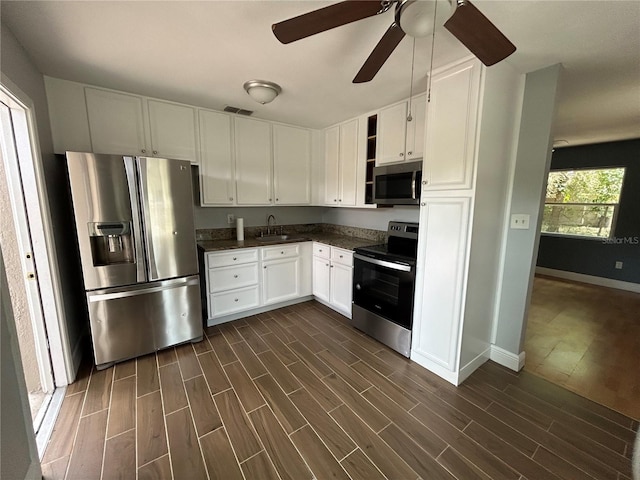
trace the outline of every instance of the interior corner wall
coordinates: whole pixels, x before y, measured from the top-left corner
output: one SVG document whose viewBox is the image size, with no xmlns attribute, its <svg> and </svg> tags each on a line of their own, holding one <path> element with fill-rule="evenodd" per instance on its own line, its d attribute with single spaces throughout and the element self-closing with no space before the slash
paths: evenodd
<svg viewBox="0 0 640 480">
<path fill-rule="evenodd" d="M 0 478 L 7 479 L 25 479 L 33 480 L 42 478 L 40 466 L 29 406 L 25 382 L 22 373 L 22 366 L 18 349 L 15 325 L 5 273 L 5 266 L 0 251 L 0 367 L 1 371 L 0 398 L 0 440 L 2 447 L 0 451 Z"/>
<path fill-rule="evenodd" d="M 501 274 L 502 280 L 497 305 L 494 344 L 501 349 L 517 357 L 521 352 L 537 252 L 543 197 L 551 156 L 553 122 L 555 118 L 555 107 L 562 67 L 559 64 L 528 73 L 526 77 L 521 121 L 512 191 L 509 207 L 510 214 L 529 214 L 531 228 L 524 230 L 507 229 L 503 265 Z"/>
<path fill-rule="evenodd" d="M 536 266 L 627 282 L 640 284 L 640 139 L 630 140 L 561 148 L 554 151 L 551 162 L 551 170 L 584 168 L 625 167 L 625 176 L 620 198 L 615 229 L 612 238 L 604 240 L 554 235 L 541 235 Z M 623 263 L 623 269 L 616 269 L 615 264 L 619 261 Z"/>
<path fill-rule="evenodd" d="M 67 227 L 70 217 L 69 199 L 66 187 L 67 183 L 66 167 L 63 161 L 54 155 L 53 144 L 43 77 L 8 27 L 3 23 L 0 27 L 0 72 L 30 98 L 33 103 L 44 180 L 52 228 L 65 314 L 66 318 L 62 319 L 66 325 L 68 342 L 71 349 L 77 349 L 88 323 L 83 291 L 79 261 L 73 255 L 69 255 L 67 247 L 69 236 Z M 73 365 L 76 370 L 78 365 Z"/>
</svg>

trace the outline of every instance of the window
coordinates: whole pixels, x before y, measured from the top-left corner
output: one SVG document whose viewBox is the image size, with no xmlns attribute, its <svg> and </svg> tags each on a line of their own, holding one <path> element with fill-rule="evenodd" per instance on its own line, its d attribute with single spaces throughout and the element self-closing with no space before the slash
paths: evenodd
<svg viewBox="0 0 640 480">
<path fill-rule="evenodd" d="M 624 168 L 603 168 L 601 169 L 588 169 L 553 171 L 549 173 L 542 224 L 542 233 L 599 238 L 607 238 L 613 235 L 619 206 L 619 201 L 625 170 Z"/>
</svg>

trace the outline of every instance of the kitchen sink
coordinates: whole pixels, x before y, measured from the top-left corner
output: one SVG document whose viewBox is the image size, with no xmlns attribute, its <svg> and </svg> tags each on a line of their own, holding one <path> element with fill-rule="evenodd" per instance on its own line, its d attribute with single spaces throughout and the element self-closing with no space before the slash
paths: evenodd
<svg viewBox="0 0 640 480">
<path fill-rule="evenodd" d="M 290 241 L 302 238 L 286 234 L 281 235 L 268 235 L 257 237 L 256 238 L 257 241 L 265 243 L 276 243 L 284 241 Z"/>
</svg>

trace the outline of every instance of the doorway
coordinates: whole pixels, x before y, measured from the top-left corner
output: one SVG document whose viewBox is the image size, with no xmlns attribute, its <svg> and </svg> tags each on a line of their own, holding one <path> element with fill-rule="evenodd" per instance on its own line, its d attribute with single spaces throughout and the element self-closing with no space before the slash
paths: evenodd
<svg viewBox="0 0 640 480">
<path fill-rule="evenodd" d="M 19 346 L 33 423 L 40 451 L 48 439 L 51 416 L 59 405 L 64 389 L 56 389 L 56 385 L 66 385 L 68 377 L 63 362 L 55 363 L 51 360 L 63 356 L 61 343 L 56 340 L 60 337 L 58 309 L 54 290 L 51 284 L 51 270 L 49 260 L 50 241 L 45 233 L 45 217 L 41 201 L 37 159 L 38 155 L 37 136 L 33 127 L 32 110 L 6 87 L 4 83 L 0 87 L 0 211 L 3 219 L 0 240 L 16 326 L 17 342 Z"/>
</svg>

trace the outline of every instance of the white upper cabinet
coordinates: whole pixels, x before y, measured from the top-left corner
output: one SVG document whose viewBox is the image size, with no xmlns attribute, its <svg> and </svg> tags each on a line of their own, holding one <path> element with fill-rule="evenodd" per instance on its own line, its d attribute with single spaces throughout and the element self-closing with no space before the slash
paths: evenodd
<svg viewBox="0 0 640 480">
<path fill-rule="evenodd" d="M 277 124 L 273 125 L 274 178 L 275 204 L 282 205 L 294 205 L 309 204 L 311 200 L 310 172 L 311 168 L 311 130 Z"/>
<path fill-rule="evenodd" d="M 172 103 L 154 100 L 148 100 L 150 141 L 153 156 L 192 161 L 198 158 L 197 151 L 196 124 L 196 112 L 194 108 Z"/>
<path fill-rule="evenodd" d="M 393 105 L 380 110 L 378 118 L 378 149 L 376 164 L 381 165 L 415 160 L 423 157 L 426 108 L 426 95 L 419 95 L 411 100 L 411 121 L 408 120 L 408 101 Z"/>
<path fill-rule="evenodd" d="M 54 152 L 63 155 L 66 151 L 87 152 L 92 151 L 87 114 L 87 109 L 83 84 L 44 76 L 45 86 L 51 126 Z"/>
<path fill-rule="evenodd" d="M 143 101 L 142 97 L 86 87 L 85 91 L 90 134 L 93 153 L 143 155 L 151 155 L 145 140 Z"/>
<path fill-rule="evenodd" d="M 340 131 L 340 194 L 339 203 L 344 206 L 354 206 L 356 202 L 357 176 L 358 152 L 358 119 L 341 124 Z"/>
<path fill-rule="evenodd" d="M 426 93 L 413 98 L 411 101 L 411 114 L 412 120 L 407 122 L 407 129 L 406 152 L 405 157 L 407 161 L 411 161 L 421 159 L 424 155 L 426 112 Z"/>
<path fill-rule="evenodd" d="M 340 127 L 336 126 L 330 128 L 325 131 L 325 204 L 337 206 L 339 194 L 339 171 L 340 165 L 339 161 L 340 149 Z"/>
<path fill-rule="evenodd" d="M 378 119 L 379 124 L 377 164 L 380 165 L 391 163 L 404 161 L 405 151 L 407 107 L 407 101 L 402 103 L 385 108 L 381 110 Z"/>
<path fill-rule="evenodd" d="M 355 206 L 356 202 L 358 162 L 358 118 L 340 125 L 329 128 L 325 132 L 325 203 L 334 206 Z"/>
<path fill-rule="evenodd" d="M 191 107 L 112 91 L 86 87 L 85 89 L 87 112 L 92 148 L 93 153 L 144 155 L 185 160 L 198 163 L 196 123 L 196 110 Z"/>
<path fill-rule="evenodd" d="M 237 205 L 268 205 L 272 203 L 272 182 L 271 177 L 272 149 L 271 124 L 267 122 L 248 118 L 235 117 L 234 122 Z"/>
<path fill-rule="evenodd" d="M 232 144 L 232 116 L 212 111 L 200 110 L 199 115 L 201 155 L 200 176 L 200 189 L 202 205 L 233 205 L 235 198 L 235 187 L 234 166 Z"/>
<path fill-rule="evenodd" d="M 424 190 L 470 189 L 472 185 L 481 67 L 478 62 L 470 61 L 458 65 L 434 75 L 431 86 L 431 98 L 428 106 L 426 136 L 426 150 L 423 174 Z"/>
</svg>

